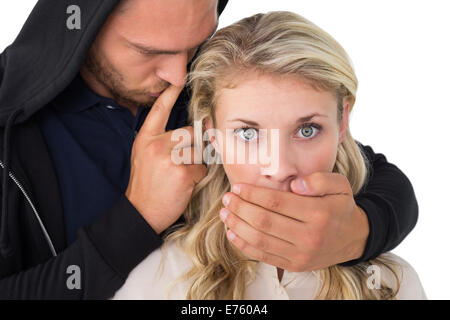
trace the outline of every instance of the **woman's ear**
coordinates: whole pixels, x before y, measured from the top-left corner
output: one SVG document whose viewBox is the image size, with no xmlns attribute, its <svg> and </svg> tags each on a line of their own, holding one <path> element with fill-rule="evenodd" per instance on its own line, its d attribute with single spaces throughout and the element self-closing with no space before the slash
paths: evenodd
<svg viewBox="0 0 450 320">
<path fill-rule="evenodd" d="M 349 117 L 349 104 L 348 100 L 344 100 L 343 114 L 340 126 L 339 139 L 339 144 L 341 144 L 345 138 L 348 127 Z"/>
</svg>

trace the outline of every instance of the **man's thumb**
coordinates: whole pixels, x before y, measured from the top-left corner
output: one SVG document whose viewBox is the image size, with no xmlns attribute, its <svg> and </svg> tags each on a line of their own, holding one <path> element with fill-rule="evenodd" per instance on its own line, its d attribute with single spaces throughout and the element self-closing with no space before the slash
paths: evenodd
<svg viewBox="0 0 450 320">
<path fill-rule="evenodd" d="M 298 194 L 301 195 L 307 194 L 308 190 L 307 185 L 305 180 L 301 178 L 294 179 L 296 180 L 291 181 L 291 189 L 293 192 Z"/>
<path fill-rule="evenodd" d="M 291 190 L 295 193 L 301 195 L 315 196 L 338 195 L 351 195 L 352 191 L 351 186 L 347 178 L 343 175 L 338 173 L 328 172 L 315 172 L 311 174 L 306 176 L 300 177 L 292 181 L 291 182 Z"/>
</svg>

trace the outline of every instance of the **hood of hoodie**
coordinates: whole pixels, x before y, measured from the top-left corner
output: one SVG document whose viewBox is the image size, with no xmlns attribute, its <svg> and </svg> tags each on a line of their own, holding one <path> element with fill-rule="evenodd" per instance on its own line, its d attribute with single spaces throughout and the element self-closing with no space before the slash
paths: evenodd
<svg viewBox="0 0 450 320">
<path fill-rule="evenodd" d="M 32 115 L 49 103 L 70 84 L 73 79 L 78 73 L 90 47 L 107 18 L 120 0 L 39 0 L 32 11 L 14 42 L 3 51 L 0 56 L 0 127 L 4 128 L 3 143 L 3 149 L 0 153 L 0 165 L 4 172 L 10 172 L 10 156 L 11 152 L 10 137 L 13 126 L 27 120 Z M 7 174 L 2 174 L 2 189 L 0 229 L 0 254 L 5 257 L 10 255 L 12 251 L 7 232 L 8 198 L 8 189 L 10 185 Z M 72 9 L 74 5 L 80 9 L 81 27 L 72 30 L 67 27 L 67 21 L 73 13 Z M 229 0 L 218 0 L 218 14 L 220 15 Z"/>
<path fill-rule="evenodd" d="M 14 42 L 4 50 L 0 57 L 0 127 L 4 127 L 14 111 L 22 110 L 13 123 L 21 123 L 47 104 L 69 85 L 78 72 L 93 41 L 109 15 L 120 0 L 39 0 L 35 6 Z M 71 30 L 67 28 L 66 24 L 69 17 L 68 8 L 73 5 L 79 6 L 81 14 L 81 28 Z M 219 0 L 218 12 L 221 13 L 229 0 Z"/>
</svg>

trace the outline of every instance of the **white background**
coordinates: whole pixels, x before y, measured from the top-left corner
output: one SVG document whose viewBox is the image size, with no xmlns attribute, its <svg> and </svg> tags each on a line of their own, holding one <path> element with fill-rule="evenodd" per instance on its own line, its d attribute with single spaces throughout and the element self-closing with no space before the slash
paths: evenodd
<svg viewBox="0 0 450 320">
<path fill-rule="evenodd" d="M 336 38 L 346 50 L 352 59 L 360 84 L 350 126 L 354 137 L 363 143 L 372 146 L 375 151 L 385 154 L 388 160 L 398 166 L 409 178 L 414 186 L 419 205 L 419 221 L 414 230 L 393 252 L 407 260 L 417 270 L 429 299 L 448 299 L 450 254 L 448 248 L 450 220 L 450 211 L 448 207 L 450 176 L 448 171 L 450 160 L 448 145 L 450 122 L 450 104 L 448 95 L 450 83 L 450 2 L 446 0 L 380 0 L 376 1 L 336 0 L 231 0 L 221 18 L 220 27 L 255 13 L 279 10 L 293 11 L 312 21 Z M 37 0 L 0 1 L 0 52 L 13 41 Z"/>
</svg>

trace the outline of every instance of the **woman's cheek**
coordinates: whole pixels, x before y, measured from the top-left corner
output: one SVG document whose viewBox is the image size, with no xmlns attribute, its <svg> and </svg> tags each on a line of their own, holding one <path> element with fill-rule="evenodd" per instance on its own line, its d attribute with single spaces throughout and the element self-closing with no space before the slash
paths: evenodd
<svg viewBox="0 0 450 320">
<path fill-rule="evenodd" d="M 332 143 L 325 143 L 321 142 L 320 145 L 312 145 L 307 148 L 303 147 L 296 150 L 296 157 L 298 160 L 296 164 L 300 175 L 303 176 L 309 175 L 315 172 L 332 172 L 335 164 L 337 150 L 337 146 Z"/>
<path fill-rule="evenodd" d="M 321 172 L 332 172 L 335 164 L 337 152 L 337 145 L 334 143 L 327 143 L 329 144 L 324 144 L 320 146 L 317 151 L 315 157 L 316 161 L 315 162 L 314 160 L 315 164 L 314 172 L 320 171 Z"/>
<path fill-rule="evenodd" d="M 254 184 L 258 181 L 260 173 L 259 167 L 258 165 L 244 164 L 228 164 L 224 163 L 223 166 L 226 174 L 230 183 L 230 184 L 241 183 Z"/>
</svg>

